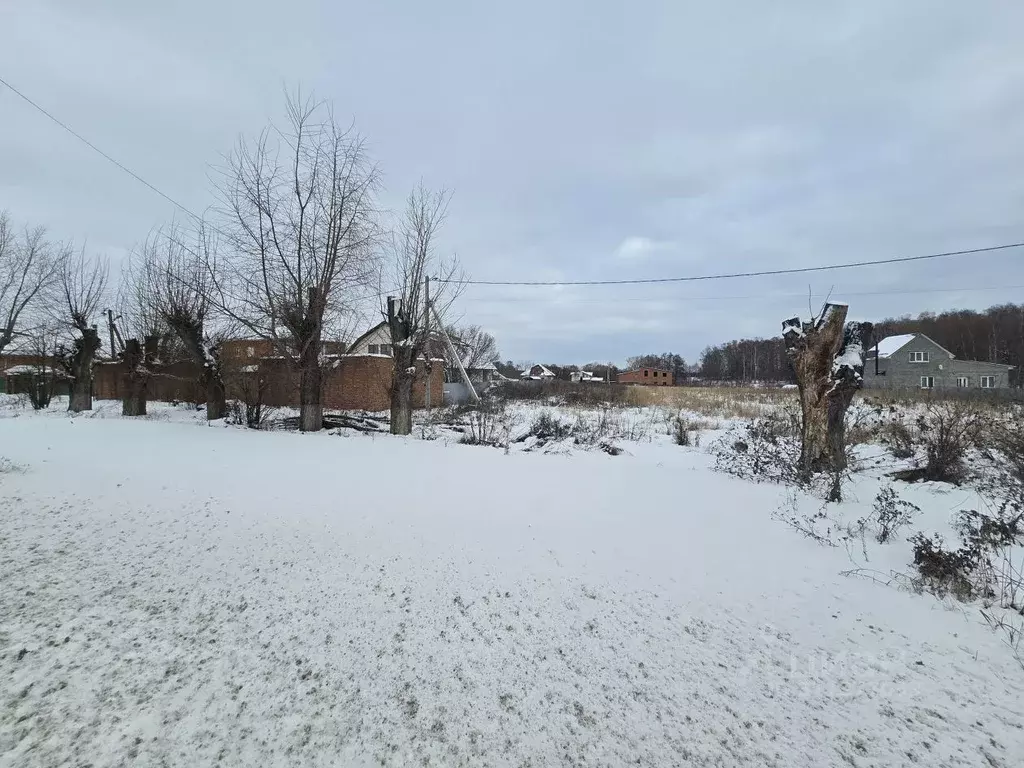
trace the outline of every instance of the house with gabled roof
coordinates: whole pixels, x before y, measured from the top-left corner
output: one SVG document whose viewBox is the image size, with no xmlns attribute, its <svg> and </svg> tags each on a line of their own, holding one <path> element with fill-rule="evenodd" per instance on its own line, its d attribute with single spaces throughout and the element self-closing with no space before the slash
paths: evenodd
<svg viewBox="0 0 1024 768">
<path fill-rule="evenodd" d="M 533 380 L 538 381 L 553 380 L 557 377 L 552 371 L 542 364 L 536 364 L 524 370 L 519 377 L 524 380 Z"/>
<path fill-rule="evenodd" d="M 1006 364 L 957 359 L 955 355 L 924 334 L 914 333 L 885 337 L 867 350 L 863 386 L 870 388 L 915 389 L 973 389 L 984 390 L 1005 389 L 1010 386 L 1010 372 L 1016 367 Z"/>
</svg>

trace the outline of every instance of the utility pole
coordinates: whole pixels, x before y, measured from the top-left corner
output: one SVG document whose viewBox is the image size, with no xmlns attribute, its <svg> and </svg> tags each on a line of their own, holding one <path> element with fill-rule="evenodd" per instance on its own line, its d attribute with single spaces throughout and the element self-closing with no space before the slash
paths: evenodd
<svg viewBox="0 0 1024 768">
<path fill-rule="evenodd" d="M 431 314 L 430 297 L 430 280 L 429 275 L 425 277 L 425 342 L 424 347 L 426 359 L 425 364 L 427 375 L 425 393 L 425 402 L 428 420 L 431 414 L 431 405 L 432 393 L 431 389 L 432 373 L 432 340 L 430 330 L 430 318 Z"/>
<path fill-rule="evenodd" d="M 469 391 L 470 396 L 474 403 L 479 404 L 480 398 L 473 385 L 463 365 L 460 355 L 455 348 L 442 323 L 435 309 L 431 308 L 434 314 L 434 317 L 438 324 L 438 328 L 439 332 L 445 341 L 449 352 L 454 360 L 462 378 Z"/>
<path fill-rule="evenodd" d="M 117 349 L 115 346 L 115 339 L 116 327 L 112 309 L 106 309 L 105 313 L 107 317 L 110 346 L 110 355 L 112 360 L 117 358 Z"/>
</svg>

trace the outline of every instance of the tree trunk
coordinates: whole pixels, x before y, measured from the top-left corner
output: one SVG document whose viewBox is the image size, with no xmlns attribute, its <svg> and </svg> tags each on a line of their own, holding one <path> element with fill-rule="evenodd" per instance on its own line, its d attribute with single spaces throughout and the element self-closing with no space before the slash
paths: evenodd
<svg viewBox="0 0 1024 768">
<path fill-rule="evenodd" d="M 787 351 L 795 372 L 799 391 L 802 415 L 801 450 L 801 474 L 808 480 L 813 473 L 825 471 L 839 473 L 846 467 L 845 436 L 845 415 L 855 393 L 862 383 L 865 350 L 871 333 L 871 325 L 867 323 L 845 323 L 848 310 L 847 305 L 827 304 L 817 321 L 801 324 L 798 317 L 782 323 Z M 834 487 L 832 495 L 838 496 L 838 489 Z"/>
<path fill-rule="evenodd" d="M 219 370 L 213 372 L 207 377 L 206 386 L 206 417 L 209 421 L 221 419 L 226 415 L 226 391 L 224 383 L 220 375 Z"/>
<path fill-rule="evenodd" d="M 305 347 L 299 361 L 300 369 L 300 431 L 307 432 L 318 431 L 322 428 L 323 420 L 323 412 L 321 398 L 322 373 L 319 358 L 319 344 L 310 343 Z"/>
<path fill-rule="evenodd" d="M 169 318 L 168 324 L 184 345 L 193 359 L 201 368 L 199 383 L 205 392 L 206 400 L 206 420 L 215 420 L 223 418 L 226 414 L 226 389 L 224 384 L 218 349 L 216 345 L 211 344 L 204 338 L 203 323 L 189 316 L 179 315 Z"/>
<path fill-rule="evenodd" d="M 72 378 L 69 401 L 69 411 L 76 413 L 92 409 L 92 367 L 94 358 L 101 345 L 97 329 L 93 326 L 81 330 L 82 336 L 74 341 L 74 350 L 67 365 L 68 371 Z"/>
<path fill-rule="evenodd" d="M 122 364 L 124 369 L 122 376 L 122 385 L 124 392 L 122 399 L 122 416 L 142 416 L 147 414 L 147 386 L 150 374 L 147 368 L 141 345 L 137 339 L 128 339 L 125 343 Z"/>
<path fill-rule="evenodd" d="M 391 421 L 390 428 L 391 434 L 400 435 L 409 435 L 412 431 L 412 395 L 415 378 L 415 351 L 411 346 L 394 347 L 394 371 L 392 379 L 391 398 Z"/>
<path fill-rule="evenodd" d="M 203 368 L 201 382 L 206 394 L 206 417 L 208 421 L 222 419 L 226 414 L 226 391 L 219 365 L 207 363 Z"/>
</svg>

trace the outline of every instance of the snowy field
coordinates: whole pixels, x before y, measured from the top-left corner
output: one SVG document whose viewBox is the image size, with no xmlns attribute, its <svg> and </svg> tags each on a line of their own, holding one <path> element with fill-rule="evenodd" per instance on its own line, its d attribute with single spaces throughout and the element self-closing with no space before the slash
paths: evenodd
<svg viewBox="0 0 1024 768">
<path fill-rule="evenodd" d="M 100 403 L 97 412 L 79 417 L 7 407 L 0 417 L 0 602 L 0 766 L 547 766 L 1019 766 L 1024 764 L 1024 671 L 973 608 L 839 574 L 853 566 L 845 548 L 821 547 L 772 517 L 792 492 L 715 473 L 705 449 L 676 446 L 663 430 L 636 441 L 615 441 L 625 452 L 615 457 L 599 450 L 525 451 L 355 433 L 303 435 L 204 425 L 197 413 L 151 403 L 152 417 L 129 421 L 115 416 L 119 403 Z M 973 501 L 968 490 L 914 485 L 910 496 L 936 528 Z M 907 570 L 908 545 L 866 544 L 871 568 Z M 844 508 L 852 519 L 869 509 L 880 479 L 869 471 L 860 474 Z M 820 503 L 800 496 L 793 503 L 811 509 Z"/>
</svg>

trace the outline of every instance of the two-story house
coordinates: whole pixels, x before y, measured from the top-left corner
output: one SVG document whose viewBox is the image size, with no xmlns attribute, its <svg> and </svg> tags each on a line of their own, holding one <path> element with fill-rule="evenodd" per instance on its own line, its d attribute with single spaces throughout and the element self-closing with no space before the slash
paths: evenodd
<svg viewBox="0 0 1024 768">
<path fill-rule="evenodd" d="M 917 333 L 886 337 L 867 350 L 864 377 L 865 388 L 920 389 L 1004 389 L 1010 386 L 1009 374 L 1015 367 L 1003 364 L 958 359 L 950 352 L 924 334 Z"/>
<path fill-rule="evenodd" d="M 673 372 L 665 369 L 651 368 L 648 367 L 629 370 L 618 373 L 617 378 L 617 382 L 621 384 L 627 384 L 653 386 L 673 386 L 674 382 Z"/>
</svg>

